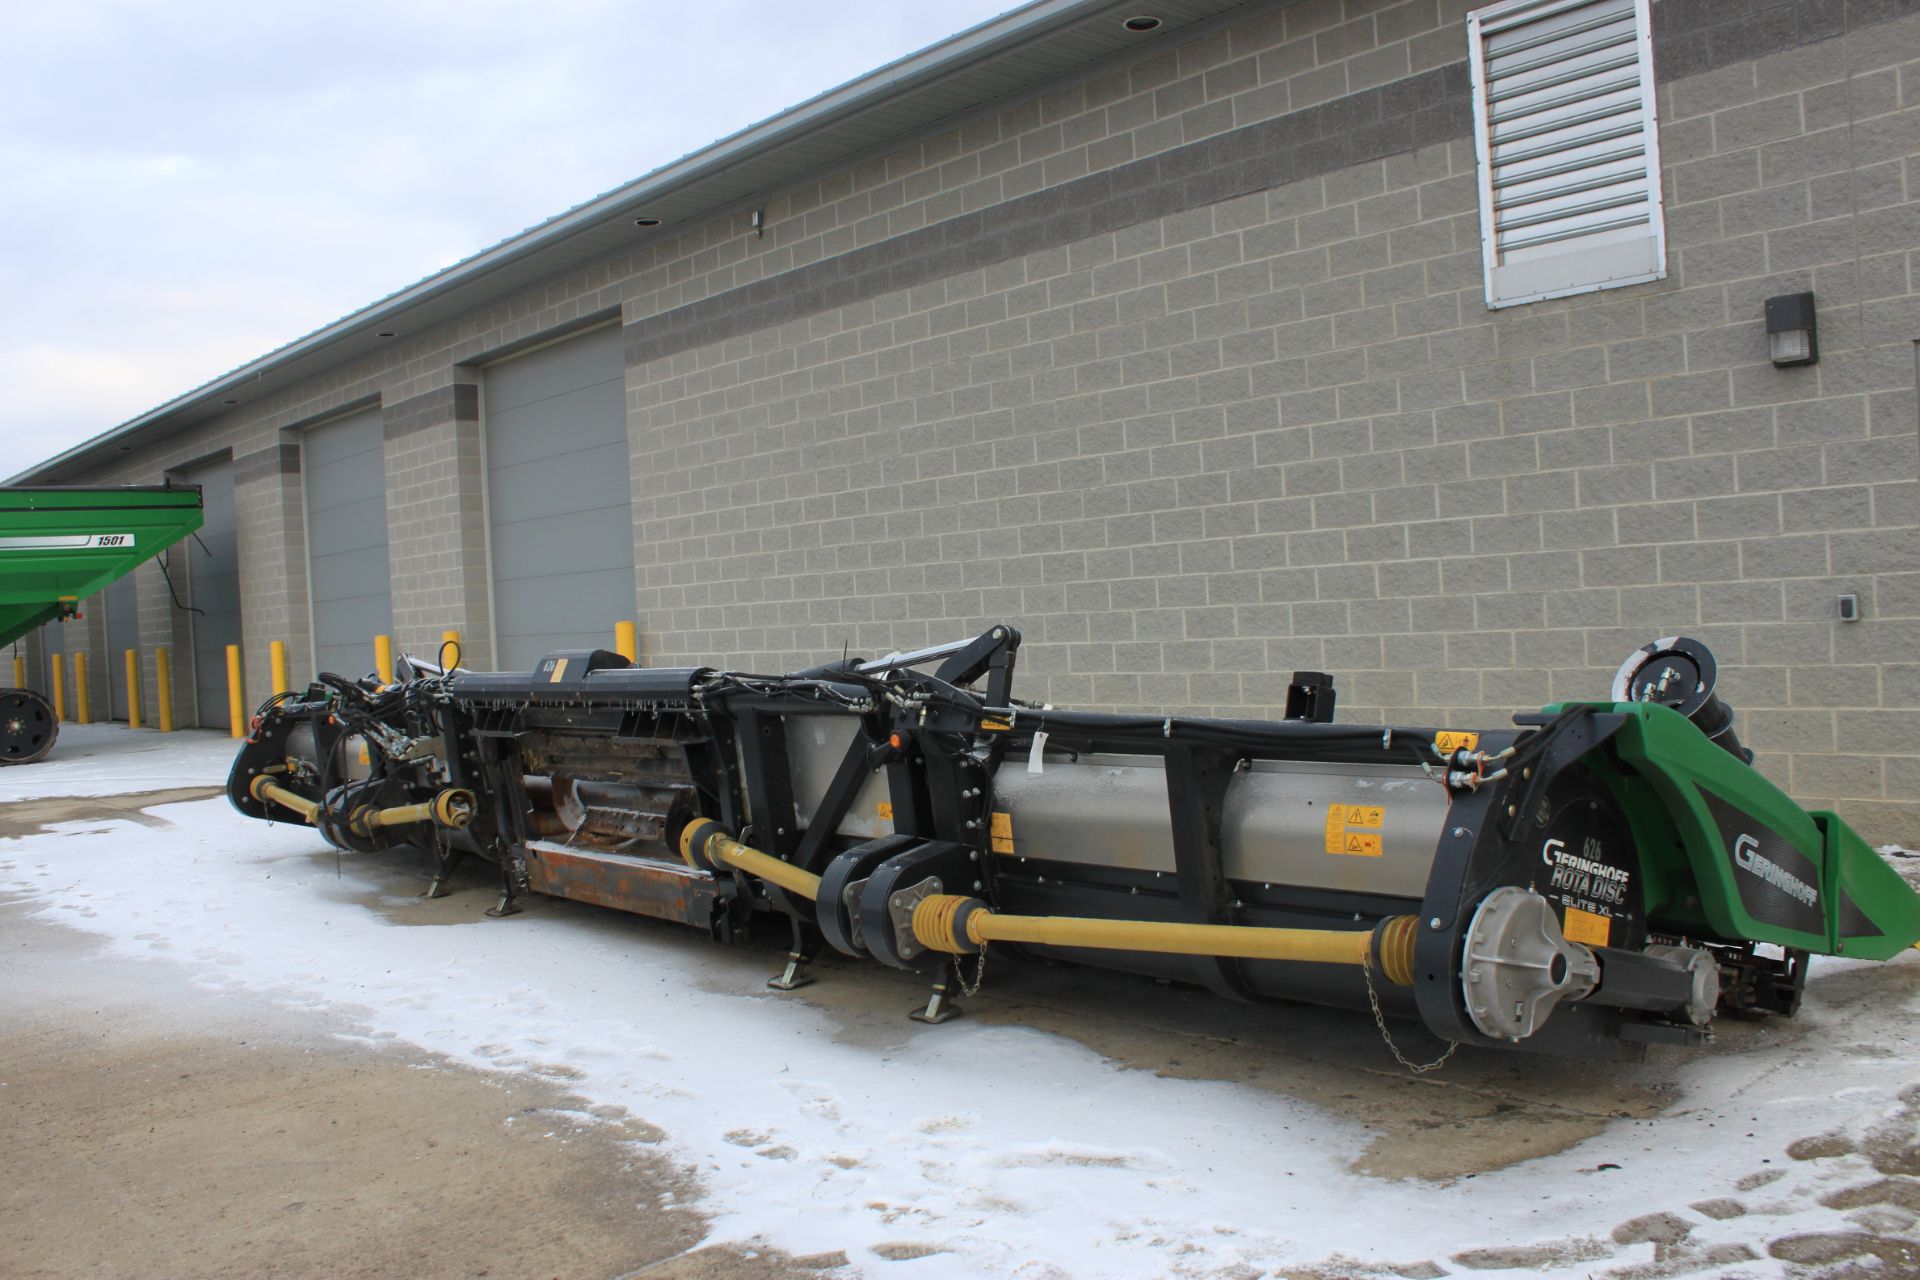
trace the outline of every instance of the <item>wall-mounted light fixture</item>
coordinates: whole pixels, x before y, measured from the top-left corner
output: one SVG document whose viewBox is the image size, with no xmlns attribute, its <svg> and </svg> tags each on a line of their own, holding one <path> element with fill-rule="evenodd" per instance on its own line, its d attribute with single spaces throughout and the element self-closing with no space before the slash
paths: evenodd
<svg viewBox="0 0 1920 1280">
<path fill-rule="evenodd" d="M 756 209 L 751 211 L 750 218 L 750 226 L 758 236 L 764 237 L 766 228 L 765 209 Z"/>
<path fill-rule="evenodd" d="M 1764 308 L 1770 360 L 1777 368 L 1815 364 L 1818 360 L 1816 312 L 1813 292 L 1805 292 L 1767 298 Z"/>
</svg>

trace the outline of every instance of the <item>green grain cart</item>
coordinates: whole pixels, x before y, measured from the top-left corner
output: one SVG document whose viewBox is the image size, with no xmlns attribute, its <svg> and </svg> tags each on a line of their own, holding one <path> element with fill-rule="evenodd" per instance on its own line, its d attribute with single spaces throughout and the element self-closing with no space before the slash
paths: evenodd
<svg viewBox="0 0 1920 1280">
<path fill-rule="evenodd" d="M 47 622 L 77 616 L 77 605 L 203 525 L 202 494 L 196 486 L 134 486 L 110 488 L 48 486 L 0 488 L 0 645 L 12 643 Z M 58 712 L 43 694 L 26 688 L 0 688 L 0 764 L 30 763 L 42 759 L 52 747 L 58 732 Z"/>
</svg>

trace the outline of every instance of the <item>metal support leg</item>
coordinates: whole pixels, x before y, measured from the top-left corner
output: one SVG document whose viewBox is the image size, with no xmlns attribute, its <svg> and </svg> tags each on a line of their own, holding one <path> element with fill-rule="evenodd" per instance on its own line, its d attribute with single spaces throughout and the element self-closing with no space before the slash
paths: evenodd
<svg viewBox="0 0 1920 1280">
<path fill-rule="evenodd" d="M 941 969 L 940 975 L 933 984 L 927 1004 L 910 1012 L 909 1017 L 914 1021 L 932 1025 L 937 1025 L 961 1016 L 963 1011 L 954 998 L 960 987 L 958 975 L 953 965 L 949 963 Z"/>
<path fill-rule="evenodd" d="M 791 991 L 810 984 L 815 980 L 803 972 L 809 958 L 797 950 L 789 953 L 783 974 L 769 980 L 767 984 L 770 988 L 782 991 Z"/>
<path fill-rule="evenodd" d="M 506 849 L 501 860 L 502 874 L 502 895 L 498 905 L 483 914 L 491 918 L 503 918 L 521 912 L 516 899 L 530 890 L 524 859 L 510 849 Z"/>
<path fill-rule="evenodd" d="M 441 898 L 447 895 L 446 885 L 452 873 L 464 857 L 464 852 L 456 850 L 441 850 L 436 853 L 436 872 L 423 896 L 429 899 Z"/>
<path fill-rule="evenodd" d="M 791 991 L 810 984 L 815 980 L 806 974 L 805 970 L 812 957 L 802 926 L 797 920 L 793 922 L 793 941 L 784 971 L 780 976 L 769 980 L 767 985 L 774 990 Z"/>
</svg>

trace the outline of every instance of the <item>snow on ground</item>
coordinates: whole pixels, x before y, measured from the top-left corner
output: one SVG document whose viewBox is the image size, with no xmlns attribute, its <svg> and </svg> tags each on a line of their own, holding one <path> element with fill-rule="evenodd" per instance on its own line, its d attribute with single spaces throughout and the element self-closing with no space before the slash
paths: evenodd
<svg viewBox="0 0 1920 1280">
<path fill-rule="evenodd" d="M 163 735 L 155 731 L 131 731 L 120 725 L 63 723 L 49 757 L 34 766 L 0 767 L 0 803 L 31 798 L 105 795 L 158 790 L 174 787 L 224 784 L 239 743 L 226 734 L 202 730 L 185 730 Z"/>
<path fill-rule="evenodd" d="M 291 1008 L 344 1009 L 375 1037 L 396 1038 L 467 1064 L 558 1076 L 593 1103 L 624 1107 L 667 1132 L 670 1148 L 705 1180 L 716 1239 L 758 1239 L 799 1254 L 846 1249 L 857 1271 L 904 1277 L 1241 1275 L 1344 1258 L 1328 1274 L 1433 1259 L 1436 1275 L 1473 1265 L 1476 1250 L 1546 1245 L 1523 1270 L 1539 1277 L 1588 1276 L 1653 1260 L 1656 1244 L 1610 1239 L 1615 1225 L 1647 1213 L 1678 1214 L 1698 1259 L 1729 1258 L 1713 1275 L 1798 1275 L 1765 1242 L 1804 1233 L 1910 1233 L 1915 1216 L 1895 1208 L 1824 1208 L 1819 1197 L 1876 1178 L 1861 1148 L 1908 1121 L 1896 1094 L 1915 1083 L 1920 1053 L 1920 981 L 1898 982 L 1880 1002 L 1848 1001 L 1860 964 L 1823 962 L 1801 1016 L 1811 1033 L 1737 1055 L 1708 1046 L 1676 1070 L 1683 1096 L 1657 1121 L 1621 1121 L 1570 1150 L 1449 1184 L 1380 1180 L 1348 1169 L 1369 1138 L 1366 1127 L 1272 1092 L 1120 1069 L 1077 1042 L 1042 1031 L 961 1022 L 930 1029 L 903 1020 L 889 1045 L 847 1044 L 826 1010 L 756 989 L 766 957 L 755 956 L 749 985 L 737 954 L 709 945 L 660 945 L 660 928 L 585 927 L 561 913 L 423 927 L 396 924 L 379 908 L 387 883 L 361 862 L 337 859 L 309 829 L 246 821 L 218 799 L 157 807 L 158 829 L 107 816 L 0 842 L 0 891 L 26 896 L 40 917 L 103 936 L 116 952 L 176 966 L 208 989 L 262 991 Z M 0 772 L 0 800 L 128 792 L 224 782 L 233 744 L 221 737 L 68 725 L 48 763 Z M 1791 1159 L 1789 1143 L 1827 1133 L 1835 1156 Z M 1686 1206 L 1738 1196 L 1747 1215 L 1722 1219 Z M 900 1240 L 949 1251 L 901 1261 Z M 1612 1163 L 1632 1176 L 1595 1174 Z"/>
</svg>

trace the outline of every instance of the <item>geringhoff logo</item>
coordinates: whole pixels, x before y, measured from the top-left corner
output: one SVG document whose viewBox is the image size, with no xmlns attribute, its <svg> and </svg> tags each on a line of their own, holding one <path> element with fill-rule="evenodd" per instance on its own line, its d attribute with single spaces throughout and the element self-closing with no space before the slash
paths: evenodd
<svg viewBox="0 0 1920 1280">
<path fill-rule="evenodd" d="M 1817 905 L 1818 890 L 1761 854 L 1759 840 L 1754 836 L 1742 833 L 1735 839 L 1732 856 L 1738 866 L 1810 907 Z"/>
<path fill-rule="evenodd" d="M 1609 865 L 1604 860 L 1604 845 L 1597 837 L 1587 836 L 1578 855 L 1568 848 L 1565 841 L 1555 838 L 1544 840 L 1541 852 L 1542 861 L 1551 871 L 1549 890 L 1612 906 L 1625 906 L 1631 874 L 1627 869 Z"/>
</svg>

